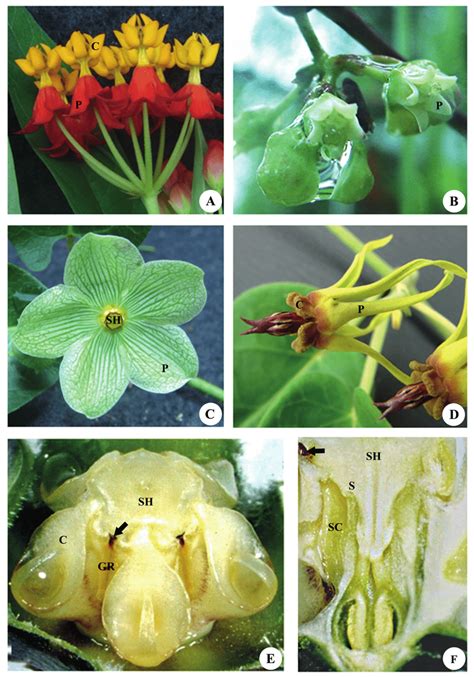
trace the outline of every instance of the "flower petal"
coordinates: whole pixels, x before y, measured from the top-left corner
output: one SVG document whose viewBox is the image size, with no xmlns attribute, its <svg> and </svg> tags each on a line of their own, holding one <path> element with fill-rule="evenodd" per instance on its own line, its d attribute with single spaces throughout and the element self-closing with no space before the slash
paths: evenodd
<svg viewBox="0 0 474 677">
<path fill-rule="evenodd" d="M 340 280 L 333 285 L 335 287 L 353 287 L 358 280 L 362 272 L 367 255 L 373 251 L 384 247 L 391 242 L 393 235 L 386 236 L 388 237 L 370 241 L 364 244 L 360 251 L 355 256 L 351 264 Z"/>
<path fill-rule="evenodd" d="M 64 281 L 66 285 L 76 286 L 86 295 L 99 305 L 112 304 L 116 305 L 120 303 L 122 291 L 127 289 L 130 280 L 143 263 L 143 259 L 137 248 L 127 239 L 115 236 L 88 233 L 74 246 L 67 260 L 64 273 Z"/>
<path fill-rule="evenodd" d="M 339 301 L 354 301 L 363 300 L 369 297 L 382 294 L 389 290 L 392 287 L 405 279 L 413 273 L 427 267 L 435 267 L 440 268 L 464 279 L 467 275 L 465 270 L 460 266 L 449 261 L 442 260 L 420 259 L 415 259 L 395 269 L 385 276 L 373 283 L 362 285 L 352 288 L 330 288 L 332 297 Z"/>
<path fill-rule="evenodd" d="M 206 302 L 206 290 L 203 282 L 204 272 L 198 267 L 183 261 L 164 260 L 150 262 L 144 265 L 137 274 L 128 292 L 123 298 L 129 318 L 148 319 L 161 324 L 182 324 L 189 321 L 200 313 Z"/>
<path fill-rule="evenodd" d="M 362 353 L 374 359 L 392 374 L 398 380 L 406 386 L 410 382 L 411 378 L 397 367 L 387 358 L 377 350 L 357 339 L 349 337 L 345 337 L 334 334 L 330 338 L 326 346 L 327 350 L 335 352 L 353 352 Z"/>
<path fill-rule="evenodd" d="M 60 383 L 64 398 L 70 407 L 90 418 L 96 418 L 108 412 L 121 397 L 128 383 L 129 360 L 118 335 L 100 328 L 91 338 L 78 341 L 66 352 L 60 368 Z"/>
<path fill-rule="evenodd" d="M 54 358 L 62 356 L 69 347 L 78 340 L 91 335 L 98 328 L 97 320 L 98 310 L 92 306 L 87 298 L 76 289 L 63 285 L 59 285 L 47 290 L 34 299 L 25 309 L 19 319 L 14 339 L 15 346 L 24 353 L 35 357 Z"/>
<path fill-rule="evenodd" d="M 129 354 L 130 368 L 129 374 L 131 382 L 142 389 L 152 392 L 164 394 L 179 389 L 198 373 L 198 357 L 190 340 L 184 331 L 178 327 L 172 326 L 163 326 L 156 323 L 144 320 L 134 320 L 127 323 L 121 333 L 121 338 L 126 346 Z"/>
<path fill-rule="evenodd" d="M 437 285 L 428 291 L 402 296 L 388 296 L 373 301 L 369 299 L 360 305 L 348 301 L 335 303 L 331 309 L 331 328 L 334 330 L 338 329 L 348 322 L 357 318 L 373 316 L 382 313 L 386 314 L 399 310 L 407 309 L 417 304 L 428 300 L 451 284 L 454 278 L 454 273 L 445 271 L 445 274 Z"/>
</svg>

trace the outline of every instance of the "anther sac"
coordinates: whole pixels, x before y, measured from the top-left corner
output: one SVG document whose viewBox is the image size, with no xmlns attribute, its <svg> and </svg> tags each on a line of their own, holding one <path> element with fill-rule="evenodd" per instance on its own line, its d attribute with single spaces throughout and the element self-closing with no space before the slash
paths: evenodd
<svg viewBox="0 0 474 677">
<path fill-rule="evenodd" d="M 11 588 L 16 601 L 29 613 L 47 620 L 73 621 L 82 632 L 102 644 L 109 645 L 122 658 L 139 667 L 156 667 L 184 646 L 194 643 L 211 632 L 216 621 L 250 616 L 266 608 L 275 596 L 278 583 L 269 558 L 252 527 L 243 515 L 233 509 L 238 499 L 232 464 L 225 460 L 215 460 L 206 465 L 200 465 L 174 452 L 154 453 L 142 449 L 125 454 L 111 452 L 101 457 L 83 474 L 70 479 L 43 497 L 55 512 L 35 532 L 12 577 Z M 114 537 L 117 526 L 120 533 Z"/>
<path fill-rule="evenodd" d="M 465 453 L 453 440 L 419 439 L 392 440 L 373 438 L 369 440 L 351 438 L 350 447 L 343 439 L 310 441 L 314 445 L 325 448 L 325 455 L 300 455 L 300 634 L 305 645 L 312 644 L 337 671 L 397 671 L 420 653 L 419 644 L 424 636 L 441 629 L 448 635 L 462 640 L 466 635 L 466 530 Z"/>
</svg>

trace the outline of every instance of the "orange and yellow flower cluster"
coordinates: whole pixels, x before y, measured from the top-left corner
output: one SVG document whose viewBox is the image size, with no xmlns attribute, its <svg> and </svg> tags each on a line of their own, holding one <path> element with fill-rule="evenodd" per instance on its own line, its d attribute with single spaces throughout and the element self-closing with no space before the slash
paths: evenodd
<svg viewBox="0 0 474 677">
<path fill-rule="evenodd" d="M 143 106 L 152 118 L 156 129 L 166 117 L 204 119 L 222 118 L 223 99 L 221 94 L 212 92 L 201 83 L 201 70 L 213 66 L 220 48 L 219 43 L 211 43 L 205 34 L 194 33 L 183 43 L 176 39 L 173 45 L 165 40 L 168 27 L 144 14 L 134 14 L 114 32 L 118 44 L 105 45 L 105 33 L 94 36 L 78 31 L 73 32 L 66 44 L 53 47 L 43 44 L 32 46 L 24 58 L 17 59 L 16 63 L 25 74 L 34 78 L 38 91 L 31 118 L 21 132 L 28 134 L 43 128 L 51 143 L 47 151 L 53 157 L 63 156 L 70 150 L 75 150 L 62 131 L 62 125 L 84 150 L 103 142 L 96 133 L 99 119 L 109 129 L 123 129 L 129 133 L 133 124 L 136 134 L 141 134 Z M 188 82 L 175 92 L 166 80 L 166 71 L 175 67 L 188 71 Z M 112 82 L 104 87 L 96 76 Z"/>
</svg>

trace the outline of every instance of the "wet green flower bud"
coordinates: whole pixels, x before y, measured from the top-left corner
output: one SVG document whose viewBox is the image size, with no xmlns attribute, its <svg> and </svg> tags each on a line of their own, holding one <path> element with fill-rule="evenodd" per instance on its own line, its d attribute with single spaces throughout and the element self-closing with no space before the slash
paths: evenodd
<svg viewBox="0 0 474 677">
<path fill-rule="evenodd" d="M 321 155 L 325 160 L 339 160 L 343 153 L 347 142 L 359 140 L 365 136 L 357 118 L 357 103 L 349 104 L 336 96 L 326 92 L 305 106 L 302 112 L 303 125 L 308 144 L 319 147 Z"/>
<path fill-rule="evenodd" d="M 268 139 L 263 159 L 257 171 L 257 180 L 260 187 L 267 197 L 277 203 L 290 207 L 308 203 L 317 198 L 320 178 L 317 164 L 318 160 L 318 152 L 316 148 L 308 143 L 302 127 L 296 120 L 289 126 L 271 135 Z"/>
<path fill-rule="evenodd" d="M 436 125 L 448 121 L 453 115 L 455 108 L 455 101 L 458 90 L 456 77 L 447 75 L 440 71 L 434 62 L 426 60 L 417 60 L 402 64 L 391 71 L 388 80 L 383 89 L 383 97 L 386 105 L 387 127 L 389 132 L 402 135 L 413 135 L 424 131 L 431 125 Z"/>
<path fill-rule="evenodd" d="M 350 203 L 363 199 L 373 187 L 373 177 L 367 162 L 367 154 L 362 142 L 365 135 L 357 117 L 358 104 L 349 104 L 332 94 L 326 92 L 305 105 L 298 117 L 287 127 L 271 135 L 268 139 L 263 159 L 257 171 L 258 184 L 267 197 L 275 202 L 291 207 L 315 201 L 329 199 Z"/>
<path fill-rule="evenodd" d="M 354 143 L 350 151 L 348 160 L 343 167 L 330 199 L 343 203 L 353 203 L 364 199 L 372 189 L 374 182 L 374 178 L 369 166 L 367 159 L 367 150 L 363 142 L 359 141 Z"/>
</svg>

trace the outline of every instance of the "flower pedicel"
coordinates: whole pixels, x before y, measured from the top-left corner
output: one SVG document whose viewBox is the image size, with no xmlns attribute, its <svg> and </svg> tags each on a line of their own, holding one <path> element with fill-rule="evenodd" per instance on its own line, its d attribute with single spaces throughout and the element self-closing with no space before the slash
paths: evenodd
<svg viewBox="0 0 474 677">
<path fill-rule="evenodd" d="M 207 157 L 204 137 L 199 120 L 222 119 L 223 97 L 211 91 L 201 83 L 201 71 L 214 65 L 220 47 L 219 43 L 211 43 L 205 34 L 193 33 L 183 44 L 176 38 L 173 45 L 164 42 L 168 27 L 144 14 L 135 14 L 114 33 L 119 45 L 104 45 L 105 33 L 94 36 L 75 30 L 66 44 L 53 47 L 43 44 L 31 46 L 25 57 L 15 61 L 26 76 L 34 77 L 38 92 L 31 117 L 21 132 L 27 134 L 43 129 L 51 144 L 45 151 L 53 157 L 62 157 L 71 151 L 104 179 L 128 194 L 141 200 L 149 213 L 157 213 L 161 210 L 172 211 L 176 202 L 161 199 L 165 185 L 180 162 L 194 134 L 195 140 L 195 167 L 202 175 Z M 168 160 L 164 162 L 166 135 L 166 118 L 182 119 L 182 127 Z M 111 134 L 113 130 L 126 132 L 131 138 L 137 167 L 131 166 Z M 176 66 L 188 72 L 188 82 L 175 93 L 166 80 L 166 71 Z M 106 145 L 118 172 L 97 159 L 90 151 L 102 144 Z M 159 135 L 158 150 L 153 158 L 152 135 L 156 130 Z M 191 205 L 183 205 L 180 201 L 177 213 L 189 213 Z M 93 73 L 114 83 L 103 87 Z M 204 158 L 200 166 L 196 159 L 202 150 Z"/>
</svg>

